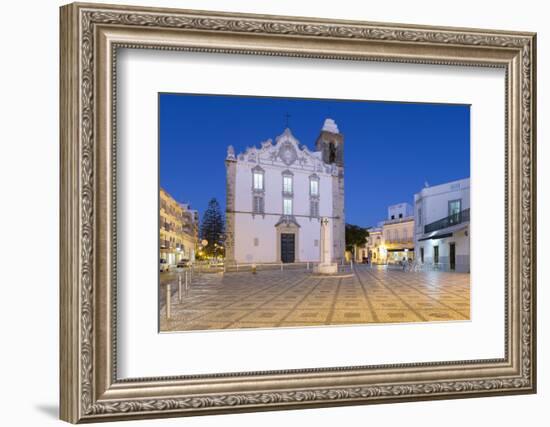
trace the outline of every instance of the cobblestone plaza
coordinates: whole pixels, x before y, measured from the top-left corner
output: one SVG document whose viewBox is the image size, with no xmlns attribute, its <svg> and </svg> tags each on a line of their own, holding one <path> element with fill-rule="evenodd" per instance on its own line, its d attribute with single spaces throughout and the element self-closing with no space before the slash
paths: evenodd
<svg viewBox="0 0 550 427">
<path fill-rule="evenodd" d="M 182 291 L 180 303 L 177 275 L 172 274 L 161 279 L 160 305 L 160 331 L 174 331 L 311 326 L 380 323 L 466 320 L 470 318 L 470 274 L 439 272 L 410 272 L 384 267 L 359 266 L 335 276 L 319 276 L 305 270 L 272 271 L 259 271 L 256 275 L 249 272 L 215 273 L 196 275 L 192 285 Z M 166 315 L 166 283 L 171 283 L 170 320 Z"/>
</svg>

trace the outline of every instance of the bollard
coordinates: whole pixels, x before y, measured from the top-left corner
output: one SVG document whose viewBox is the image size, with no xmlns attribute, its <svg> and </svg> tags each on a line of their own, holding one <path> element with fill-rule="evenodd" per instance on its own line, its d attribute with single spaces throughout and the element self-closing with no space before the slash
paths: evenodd
<svg viewBox="0 0 550 427">
<path fill-rule="evenodd" d="M 182 301 L 182 280 L 181 275 L 178 275 L 178 298 L 180 304 Z"/>
<path fill-rule="evenodd" d="M 309 270 L 309 262 L 307 262 L 306 269 L 307 270 Z"/>
<path fill-rule="evenodd" d="M 187 294 L 188 288 L 188 273 L 186 270 L 185 275 L 185 290 Z"/>
<path fill-rule="evenodd" d="M 283 271 L 283 263 L 281 262 L 280 266 L 280 270 Z"/>
<path fill-rule="evenodd" d="M 172 285 L 168 284 L 166 286 L 166 317 L 168 321 L 171 317 L 171 286 Z"/>
</svg>

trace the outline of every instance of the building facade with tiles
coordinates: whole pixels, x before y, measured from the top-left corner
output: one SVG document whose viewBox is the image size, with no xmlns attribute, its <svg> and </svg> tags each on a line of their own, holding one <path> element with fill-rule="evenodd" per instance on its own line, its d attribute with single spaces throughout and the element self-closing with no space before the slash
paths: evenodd
<svg viewBox="0 0 550 427">
<path fill-rule="evenodd" d="M 318 262 L 320 258 L 320 220 L 324 217 L 329 219 L 331 234 L 331 257 L 336 263 L 343 258 L 345 249 L 344 188 L 344 138 L 333 119 L 326 119 L 312 150 L 301 144 L 288 127 L 274 141 L 270 139 L 261 143 L 260 147 L 253 146 L 242 153 L 235 154 L 233 147 L 229 145 L 226 160 L 226 239 L 225 243 L 226 259 L 227 263 L 267 263 Z"/>
<path fill-rule="evenodd" d="M 420 263 L 437 270 L 462 272 L 470 273 L 470 177 L 438 185 L 424 188 L 414 196 L 415 208 L 415 254 Z"/>
<path fill-rule="evenodd" d="M 179 203 L 167 192 L 162 188 L 160 189 L 159 220 L 159 240 L 160 258 L 166 260 L 169 267 L 173 267 L 181 260 L 195 261 L 195 252 L 198 240 L 198 212 L 190 209 L 189 205 Z"/>
</svg>

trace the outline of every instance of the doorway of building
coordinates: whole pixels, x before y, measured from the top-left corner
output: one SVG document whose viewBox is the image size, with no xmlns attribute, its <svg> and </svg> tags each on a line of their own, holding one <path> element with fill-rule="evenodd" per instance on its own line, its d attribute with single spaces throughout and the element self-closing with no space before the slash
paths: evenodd
<svg viewBox="0 0 550 427">
<path fill-rule="evenodd" d="M 456 262 L 455 257 L 456 259 L 455 250 L 455 243 L 449 243 L 449 249 L 450 265 L 450 269 L 454 271 L 455 270 Z"/>
<path fill-rule="evenodd" d="M 295 234 L 291 233 L 281 233 L 281 261 L 284 263 L 291 263 L 295 262 Z"/>
</svg>

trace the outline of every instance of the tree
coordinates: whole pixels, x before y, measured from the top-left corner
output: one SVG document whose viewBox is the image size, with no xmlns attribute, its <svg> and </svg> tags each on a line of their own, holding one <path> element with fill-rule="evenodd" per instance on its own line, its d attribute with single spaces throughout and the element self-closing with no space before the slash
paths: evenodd
<svg viewBox="0 0 550 427">
<path fill-rule="evenodd" d="M 209 243 L 202 250 L 207 254 L 215 257 L 223 254 L 224 229 L 225 227 L 224 222 L 224 218 L 221 212 L 220 206 L 216 198 L 212 198 L 209 202 L 208 206 L 204 213 L 200 229 L 200 234 L 201 240 L 205 240 Z"/>
<path fill-rule="evenodd" d="M 345 229 L 345 234 L 346 250 L 353 252 L 355 247 L 365 244 L 365 241 L 369 234 L 367 229 L 356 225 L 350 224 L 346 224 Z"/>
</svg>

